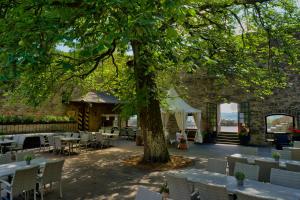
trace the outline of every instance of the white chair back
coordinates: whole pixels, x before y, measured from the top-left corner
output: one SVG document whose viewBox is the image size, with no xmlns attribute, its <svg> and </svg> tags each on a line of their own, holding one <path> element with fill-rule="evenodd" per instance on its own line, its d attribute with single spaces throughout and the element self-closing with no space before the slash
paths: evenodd
<svg viewBox="0 0 300 200">
<path fill-rule="evenodd" d="M 242 163 L 237 162 L 235 165 L 235 168 L 234 173 L 239 172 L 240 172 L 244 173 L 246 178 L 249 179 L 254 180 L 258 180 L 259 174 L 259 166 L 255 165 L 253 165 Z"/>
<path fill-rule="evenodd" d="M 40 143 L 41 145 L 45 145 L 46 143 L 45 136 L 44 135 L 40 135 Z"/>
<path fill-rule="evenodd" d="M 293 144 L 294 147 L 299 148 L 300 148 L 300 141 L 294 141 Z"/>
<path fill-rule="evenodd" d="M 200 199 L 203 200 L 228 200 L 229 198 L 226 188 L 226 186 L 221 185 L 217 185 L 201 183 L 197 182 L 196 184 L 195 182 L 195 190 L 199 192 Z"/>
<path fill-rule="evenodd" d="M 50 146 L 55 146 L 54 140 L 54 136 L 50 135 L 49 137 L 48 135 L 48 141 Z"/>
<path fill-rule="evenodd" d="M 300 189 L 300 173 L 298 172 L 294 172 L 285 170 L 277 169 L 271 169 L 271 172 L 270 183 L 273 184 L 279 185 L 292 188 Z"/>
<path fill-rule="evenodd" d="M 89 140 L 89 134 L 88 134 L 84 133 L 86 134 L 81 134 L 80 138 L 80 142 L 88 142 Z"/>
<path fill-rule="evenodd" d="M 99 129 L 98 133 L 99 132 L 100 133 L 104 133 L 104 129 Z"/>
<path fill-rule="evenodd" d="M 79 135 L 81 134 L 77 133 L 73 133 L 72 136 L 74 138 L 79 138 Z"/>
<path fill-rule="evenodd" d="M 23 191 L 27 191 L 35 189 L 36 185 L 36 179 L 39 167 L 37 166 L 33 166 L 28 168 L 17 170 L 16 170 L 15 174 L 12 180 L 11 189 L 12 187 L 12 195 L 15 196 L 19 194 L 23 193 Z"/>
<path fill-rule="evenodd" d="M 33 160 L 35 157 L 35 152 L 32 150 L 28 150 L 30 151 L 26 151 L 18 152 L 16 154 L 16 161 L 23 161 L 25 160 L 25 156 L 27 156 L 27 155 L 32 157 Z"/>
<path fill-rule="evenodd" d="M 64 163 L 64 160 L 54 160 L 56 161 L 51 161 L 47 162 L 44 169 L 42 178 L 43 182 L 43 184 L 46 184 L 54 182 L 60 181 L 62 177 L 62 171 Z"/>
<path fill-rule="evenodd" d="M 191 193 L 188 182 L 186 178 L 182 178 L 171 175 L 167 175 L 166 177 L 168 186 L 169 187 L 170 197 L 171 199 L 176 200 L 190 199 Z"/>
<path fill-rule="evenodd" d="M 98 132 L 97 132 L 95 136 L 95 140 L 98 142 L 102 142 L 104 139 L 102 133 Z"/>
<path fill-rule="evenodd" d="M 286 165 L 287 170 L 289 171 L 300 172 L 300 164 L 293 163 L 287 162 Z"/>
<path fill-rule="evenodd" d="M 226 174 L 227 162 L 226 160 L 222 160 L 218 159 L 209 158 L 208 161 L 207 171 L 219 173 L 224 174 Z"/>
<path fill-rule="evenodd" d="M 237 200 L 276 200 L 276 198 L 266 197 L 256 196 L 253 194 L 248 194 L 241 192 L 236 192 Z"/>
<path fill-rule="evenodd" d="M 1 154 L 0 157 L 0 164 L 6 164 L 12 162 L 11 155 L 11 153 L 9 152 L 5 154 Z"/>
<path fill-rule="evenodd" d="M 258 155 L 258 148 L 256 147 L 247 147 L 241 146 L 240 149 L 241 147 L 240 152 L 241 154 L 250 155 Z"/>
<path fill-rule="evenodd" d="M 72 133 L 70 132 L 65 132 L 64 135 L 66 137 L 71 137 L 72 135 Z"/>
<path fill-rule="evenodd" d="M 279 153 L 280 154 L 280 158 L 282 159 L 291 160 L 291 151 L 287 149 L 280 150 L 272 149 L 272 154 L 275 153 Z"/>
<path fill-rule="evenodd" d="M 291 150 L 291 158 L 292 160 L 296 160 L 300 161 L 300 148 L 294 148 L 292 149 Z"/>
<path fill-rule="evenodd" d="M 145 187 L 140 186 L 138 189 L 135 199 L 136 200 L 162 200 L 162 195 L 156 192 L 151 191 L 149 190 Z"/>
</svg>

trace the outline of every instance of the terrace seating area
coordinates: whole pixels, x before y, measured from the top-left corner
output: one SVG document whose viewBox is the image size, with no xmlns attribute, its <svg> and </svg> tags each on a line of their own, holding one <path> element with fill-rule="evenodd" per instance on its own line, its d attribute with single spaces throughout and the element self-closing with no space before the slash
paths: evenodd
<svg viewBox="0 0 300 200">
<path fill-rule="evenodd" d="M 8 198 L 12 196 L 21 198 L 25 197 L 35 199 L 51 199 L 61 197 L 71 199 L 79 195 L 79 193 L 72 194 L 79 186 L 84 188 L 83 190 L 94 195 L 89 199 L 106 199 L 115 193 L 120 193 L 119 197 L 109 199 L 123 199 L 128 193 L 132 194 L 124 199 L 162 199 L 163 194 L 157 193 L 162 183 L 167 182 L 169 190 L 169 199 L 234 199 L 300 199 L 300 161 L 292 158 L 292 152 L 297 146 L 287 148 L 283 150 L 226 145 L 195 145 L 190 143 L 190 150 L 185 152 L 174 148 L 170 148 L 170 153 L 194 157 L 196 164 L 184 169 L 155 173 L 154 177 L 144 170 L 140 176 L 141 171 L 122 164 L 122 160 L 130 155 L 135 155 L 142 152 L 142 147 L 138 147 L 132 142 L 118 136 L 118 131 L 111 133 L 102 130 L 98 132 L 90 132 L 41 134 L 41 144 L 38 148 L 13 150 L 9 146 L 5 146 L 6 150 L 0 157 L 0 169 L 2 197 Z M 242 186 L 239 186 L 235 177 L 236 173 L 242 173 L 246 176 Z M 98 186 L 104 181 L 108 185 L 97 193 L 99 187 L 93 185 L 94 178 Z M 140 187 L 130 187 L 130 192 L 119 188 L 127 188 L 133 184 Z M 15 192 L 10 188 L 17 187 L 19 183 L 21 190 Z M 26 165 L 26 156 L 32 159 L 30 165 Z M 271 156 L 276 153 L 280 155 L 279 161 Z M 120 187 L 116 187 L 110 184 L 111 182 L 120 183 Z M 22 186 L 23 182 L 24 176 L 26 180 L 26 187 Z M 90 181 L 82 177 L 92 177 Z M 52 182 L 57 184 L 52 188 Z M 67 168 L 62 167 L 67 163 Z M 3 140 L 10 140 L 10 137 Z M 73 180 L 77 180 L 74 185 Z M 84 200 L 86 196 L 81 196 Z M 197 164 L 199 159 L 201 163 Z"/>
<path fill-rule="evenodd" d="M 193 196 L 199 199 L 207 200 L 239 199 L 243 200 L 254 199 L 300 199 L 300 189 L 299 185 L 300 175 L 300 161 L 296 160 L 288 159 L 291 152 L 288 153 L 289 150 L 276 151 L 272 150 L 272 154 L 268 156 L 258 154 L 258 148 L 252 147 L 240 147 L 240 151 L 234 154 L 227 156 L 222 159 L 208 158 L 207 169 L 191 168 L 167 172 L 166 176 L 166 180 L 170 190 L 170 198 L 175 200 L 186 199 L 192 199 Z M 277 155 L 283 155 L 282 159 L 273 158 L 275 151 Z M 239 174 L 243 174 L 243 178 L 238 178 Z"/>
</svg>

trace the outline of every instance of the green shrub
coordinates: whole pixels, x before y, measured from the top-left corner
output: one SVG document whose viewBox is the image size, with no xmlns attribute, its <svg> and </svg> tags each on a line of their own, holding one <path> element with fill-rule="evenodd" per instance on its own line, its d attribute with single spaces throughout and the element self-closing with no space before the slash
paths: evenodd
<svg viewBox="0 0 300 200">
<path fill-rule="evenodd" d="M 235 174 L 235 178 L 238 180 L 243 181 L 245 178 L 245 174 L 242 172 L 236 172 Z"/>
</svg>

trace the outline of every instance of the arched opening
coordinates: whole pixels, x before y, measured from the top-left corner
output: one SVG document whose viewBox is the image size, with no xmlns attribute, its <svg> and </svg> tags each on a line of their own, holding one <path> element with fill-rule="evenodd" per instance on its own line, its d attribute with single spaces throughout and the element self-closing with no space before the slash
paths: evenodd
<svg viewBox="0 0 300 200">
<path fill-rule="evenodd" d="M 220 104 L 220 117 L 219 122 L 220 132 L 226 132 L 237 133 L 238 131 L 238 104 L 233 102 L 229 103 L 226 103 Z"/>
<path fill-rule="evenodd" d="M 295 117 L 291 115 L 285 114 L 272 114 L 266 116 L 266 130 L 267 134 L 286 133 L 290 133 L 293 128 L 294 130 L 295 124 Z"/>
</svg>

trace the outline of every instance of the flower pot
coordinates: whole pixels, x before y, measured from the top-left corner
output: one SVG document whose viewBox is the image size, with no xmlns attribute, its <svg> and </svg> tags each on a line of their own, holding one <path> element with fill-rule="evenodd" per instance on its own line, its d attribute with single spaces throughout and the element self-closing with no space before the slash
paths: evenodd
<svg viewBox="0 0 300 200">
<path fill-rule="evenodd" d="M 273 159 L 277 162 L 279 162 L 279 158 L 275 158 Z"/>
<path fill-rule="evenodd" d="M 250 135 L 239 135 L 240 144 L 243 145 L 248 145 L 250 141 Z"/>
<path fill-rule="evenodd" d="M 244 180 L 237 180 L 237 186 L 239 187 L 243 187 L 244 183 Z"/>
<path fill-rule="evenodd" d="M 32 160 L 26 160 L 26 164 L 29 165 L 30 165 L 31 161 Z"/>
<path fill-rule="evenodd" d="M 185 143 L 180 143 L 179 145 L 179 149 L 186 150 L 187 150 L 187 144 Z"/>
<path fill-rule="evenodd" d="M 162 195 L 163 198 L 161 199 L 165 200 L 169 198 L 169 193 L 165 192 L 163 192 Z"/>
</svg>

